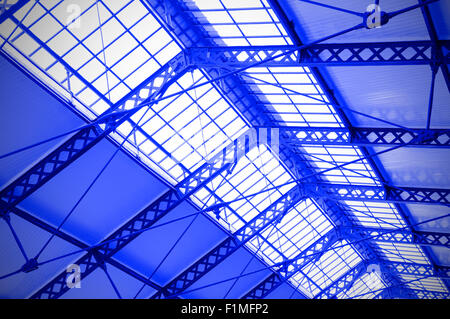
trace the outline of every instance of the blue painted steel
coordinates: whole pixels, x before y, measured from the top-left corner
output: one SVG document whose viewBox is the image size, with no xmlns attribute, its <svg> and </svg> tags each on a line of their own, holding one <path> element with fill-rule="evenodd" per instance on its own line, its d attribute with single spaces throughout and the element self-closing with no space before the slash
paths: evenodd
<svg viewBox="0 0 450 319">
<path fill-rule="evenodd" d="M 23 200 L 51 179 L 111 133 L 122 123 L 131 117 L 136 112 L 132 110 L 125 113 L 118 112 L 117 114 L 110 113 L 117 109 L 120 110 L 124 107 L 126 101 L 130 101 L 135 106 L 144 101 L 137 93 L 133 91 L 108 111 L 105 112 L 98 124 L 102 123 L 106 124 L 106 128 L 102 130 L 98 125 L 87 127 L 79 131 L 24 173 L 0 192 L 0 199 L 7 203 L 9 207 L 13 207 Z M 166 89 L 172 82 L 182 74 L 178 72 L 179 58 L 177 57 L 162 68 L 142 84 L 150 89 L 150 91 L 153 97 Z M 166 80 L 161 83 L 158 81 L 161 77 Z M 137 90 L 142 88 L 140 85 Z"/>
<path fill-rule="evenodd" d="M 309 263 L 318 260 L 322 255 L 321 253 L 329 248 L 340 238 L 340 234 L 333 229 L 304 250 L 296 257 L 294 262 L 285 262 L 277 271 L 277 273 L 270 275 L 241 297 L 243 299 L 261 299 L 267 297 L 268 294 L 273 291 Z"/>
<path fill-rule="evenodd" d="M 315 44 L 305 49 L 295 50 L 296 46 L 281 46 L 205 47 L 188 48 L 187 54 L 191 62 L 201 67 L 244 67 L 253 63 L 260 61 L 262 56 L 267 57 L 272 57 L 281 53 L 288 53 L 282 57 L 263 64 L 268 67 L 273 66 L 283 67 L 294 66 L 346 66 L 369 65 L 430 65 L 436 63 L 450 63 L 450 54 L 447 48 L 450 48 L 450 41 L 440 41 L 441 45 L 447 49 L 445 56 L 436 56 L 433 41 L 411 41 L 409 42 L 350 43 L 324 44 Z"/>
<path fill-rule="evenodd" d="M 385 273 L 389 272 L 393 275 L 402 275 L 425 276 L 448 278 L 450 267 L 442 266 L 438 266 L 436 267 L 429 265 L 411 263 L 395 262 L 391 262 L 383 260 L 372 260 L 370 261 L 365 261 L 360 263 L 355 267 L 344 274 L 316 296 L 315 299 L 335 299 L 337 295 L 350 289 L 356 281 L 369 271 L 369 266 L 375 264 L 379 266 L 381 271 Z M 419 290 L 415 290 L 415 295 L 418 295 Z M 423 290 L 423 293 L 432 292 L 427 290 Z"/>
<path fill-rule="evenodd" d="M 403 64 L 426 64 L 448 62 L 448 54 L 445 58 L 434 55 L 430 42 L 412 43 L 378 44 L 358 44 L 318 45 L 306 50 L 292 60 L 287 59 L 288 63 L 319 65 Z M 78 137 L 85 145 L 73 153 L 69 153 L 75 142 L 69 144 L 51 157 L 46 157 L 46 162 L 38 163 L 43 165 L 34 167 L 9 188 L 5 189 L 1 197 L 12 207 L 56 174 L 86 151 L 87 145 L 95 145 L 94 141 L 104 132 L 97 129 L 95 134 Z M 126 232 L 148 227 L 165 215 L 201 185 L 206 185 L 214 176 L 227 169 L 227 165 L 207 168 L 204 164 L 199 176 L 195 174 L 161 197 L 149 207 L 135 217 L 108 238 L 118 238 Z M 238 80 L 228 77 L 219 85 L 231 101 L 239 106 L 246 114 L 251 114 L 250 119 L 260 126 L 271 122 L 271 118 L 264 115 L 264 111 L 248 96 L 246 88 L 241 86 Z M 409 189 L 406 200 L 401 194 L 397 194 L 394 189 L 379 188 L 371 198 L 381 196 L 380 191 L 385 192 L 383 201 L 390 197 L 394 201 L 414 202 L 425 198 L 424 202 L 430 201 L 438 193 L 440 200 L 447 204 L 448 190 L 435 190 Z M 83 257 L 80 263 L 84 268 L 84 273 L 89 274 L 99 266 L 105 259 L 111 256 L 135 237 L 129 238 L 105 245 Z M 286 165 L 301 176 L 309 171 L 303 163 L 303 158 L 293 154 L 287 142 L 280 156 L 286 161 Z M 360 136 L 350 129 L 350 138 L 346 143 L 358 143 L 358 139 L 368 139 L 369 144 L 406 144 L 404 138 L 406 132 L 395 138 L 393 143 L 388 142 L 388 138 L 381 132 L 371 141 L 368 136 Z M 53 298 L 62 295 L 64 291 L 60 275 L 37 293 L 33 297 L 46 297 Z M 335 220 L 344 225 L 352 226 L 342 209 L 334 203 L 326 200 L 319 200 L 322 206 Z M 164 287 L 160 293 L 166 296 L 181 292 L 206 272 L 195 273 L 193 281 L 186 276 L 182 278 L 182 290 L 177 284 Z M 220 255 L 220 261 L 250 239 L 244 234 L 231 238 L 226 247 L 227 253 Z M 196 37 L 195 32 L 188 32 L 194 25 L 176 18 L 183 14 L 175 10 L 172 22 L 188 24 L 179 32 L 186 42 L 196 42 L 189 37 Z M 202 257 L 202 265 L 208 265 L 208 271 L 218 264 L 209 260 L 211 256 L 218 257 L 218 253 Z M 417 146 L 430 145 L 438 139 L 431 136 L 431 141 L 426 139 L 417 139 Z M 355 199 L 355 191 L 366 190 L 361 187 L 353 187 L 348 193 L 351 199 Z M 336 185 L 329 186 L 321 195 L 335 194 Z M 362 251 L 369 255 L 373 253 L 370 246 L 363 244 Z M 412 58 L 404 55 L 404 50 L 413 50 L 417 53 Z M 388 49 L 392 50 L 393 56 L 386 57 L 381 55 Z M 364 49 L 372 55 L 368 58 L 360 56 Z M 200 58 L 198 53 L 191 53 L 193 61 Z M 221 52 L 218 61 L 222 61 L 226 53 Z M 208 55 L 219 48 L 208 48 Z M 324 53 L 330 54 L 329 59 L 322 59 Z M 70 157 L 69 161 L 60 158 L 61 155 Z M 263 218 L 265 222 L 269 222 L 273 216 Z M 50 164 L 50 171 L 46 171 L 46 164 Z M 246 48 L 245 50 L 258 50 L 258 48 Z M 448 143 L 448 133 L 443 133 L 447 138 L 446 147 Z M 362 196 L 368 196 L 366 191 L 365 195 L 357 195 L 360 200 Z M 304 194 L 298 188 L 293 191 Z M 323 187 L 319 184 L 314 183 L 314 187 Z M 272 55 L 277 54 L 271 52 L 272 48 L 267 53 Z M 247 225 L 254 230 L 255 225 Z M 220 63 L 215 63 L 214 67 L 220 66 Z M 165 210 L 160 207 L 169 205 Z M 168 16 L 173 12 L 164 12 Z M 116 121 L 111 127 L 117 127 Z M 293 205 L 297 201 L 293 201 L 288 204 Z M 343 58 L 350 52 L 350 57 Z M 143 225 L 135 226 L 144 221 Z M 279 208 L 276 214 L 281 214 Z M 195 179 L 195 186 L 191 185 Z M 436 242 L 436 238 L 429 242 Z M 238 66 L 243 66 L 241 61 Z M 255 58 L 254 52 L 251 58 Z M 448 43 L 443 44 L 448 47 Z M 216 71 L 211 69 L 211 73 Z"/>
<path fill-rule="evenodd" d="M 155 299 L 169 298 L 179 295 L 196 281 L 201 278 L 255 236 L 274 222 L 281 219 L 291 208 L 301 200 L 305 198 L 305 194 L 298 188 L 293 188 L 258 215 L 248 222 L 238 230 L 215 247 L 171 281 L 150 298 Z"/>
<path fill-rule="evenodd" d="M 360 262 L 357 266 L 351 269 L 339 278 L 316 295 L 314 299 L 336 299 L 338 294 L 342 292 L 346 291 L 352 287 L 355 282 L 365 274 L 367 273 L 367 266 L 366 262 Z"/>
<path fill-rule="evenodd" d="M 345 101 L 339 100 L 335 97 L 334 91 L 330 90 L 326 82 L 321 75 L 320 71 L 316 68 L 312 66 L 312 70 L 315 74 L 322 88 L 326 93 L 329 100 L 337 107 L 337 111 L 341 116 L 347 128 L 351 130 L 353 129 L 351 123 L 346 119 L 346 115 L 341 110 L 345 108 Z M 274 5 L 275 11 L 281 18 L 282 21 L 297 45 L 301 44 L 301 42 L 292 26 L 286 17 L 277 0 L 269 0 L 270 3 Z M 372 158 L 367 157 L 368 153 L 364 147 L 359 147 L 378 176 L 379 180 L 385 181 L 382 174 L 378 169 L 376 164 Z M 441 55 L 436 51 L 433 45 L 429 52 L 433 58 L 441 58 L 448 55 L 448 45 L 440 47 L 447 52 Z M 409 222 L 408 215 L 404 213 L 404 206 L 394 204 L 399 213 Z M 424 249 L 425 253 L 431 261 L 433 261 L 427 249 Z M 393 279 L 392 284 L 396 282 L 396 277 L 389 276 Z M 450 89 L 448 78 L 446 76 L 447 87 Z M 422 6 L 422 10 L 428 10 L 427 6 Z M 449 285 L 448 281 L 444 282 L 449 290 Z M 435 36 L 433 44 L 436 44 L 437 39 Z M 429 21 L 432 21 L 430 15 L 428 14 Z M 423 5 L 425 0 L 421 0 L 421 4 Z M 434 68 L 434 63 L 431 63 L 431 67 Z M 344 106 L 340 109 L 339 105 Z M 388 278 L 384 278 L 386 282 Z M 448 68 L 446 64 L 444 67 Z M 412 8 L 410 6 L 408 10 Z M 422 136 L 426 138 L 426 135 Z"/>
<path fill-rule="evenodd" d="M 435 53 L 439 61 L 440 57 L 448 56 L 448 46 L 443 43 L 439 38 L 437 34 L 436 29 L 428 6 L 426 5 L 421 7 L 422 14 L 431 40 L 433 42 Z M 442 71 L 448 90 L 450 90 L 450 74 L 448 66 L 448 63 L 435 63 L 435 66 L 440 67 Z M 427 0 L 418 0 L 420 4 L 424 4 Z"/>
<path fill-rule="evenodd" d="M 232 166 L 231 161 L 225 161 L 224 155 L 228 160 L 230 155 L 232 160 L 235 154 L 245 155 L 246 145 L 241 143 L 242 139 L 238 139 L 233 148 L 226 148 L 212 159 L 204 164 L 173 188 L 166 192 L 137 214 L 104 240 L 102 241 L 104 244 L 89 252 L 74 263 L 81 267 L 81 273 L 84 278 L 98 268 L 105 257 L 110 257 L 140 235 L 142 230 L 150 227 L 201 188 L 205 186 L 215 178 Z M 69 289 L 65 284 L 66 273 L 62 272 L 43 287 L 32 296 L 33 299 L 51 299 L 58 298 Z M 101 255 L 95 254 L 100 251 Z"/>
<path fill-rule="evenodd" d="M 283 143 L 295 146 L 306 145 L 347 145 L 370 146 L 384 146 L 403 145 L 406 147 L 422 147 L 445 148 L 450 148 L 450 130 L 430 129 L 432 130 L 418 129 L 386 128 L 370 128 L 354 127 L 349 129 L 343 128 L 311 127 L 285 127 L 276 127 L 282 132 L 291 133 L 284 139 Z"/>
<path fill-rule="evenodd" d="M 254 126 L 269 126 L 276 121 L 268 115 L 265 109 L 260 105 L 256 99 L 250 95 L 248 90 L 238 79 L 237 81 L 232 77 L 227 77 L 222 83 L 221 89 L 223 90 L 231 101 L 251 122 Z M 296 154 L 291 150 L 289 145 L 283 145 L 280 151 L 280 157 L 282 161 L 296 176 L 300 177 L 312 172 L 305 164 L 305 159 Z M 319 198 L 314 198 L 325 211 L 339 224 L 352 225 L 342 208 L 332 201 Z M 358 250 L 370 258 L 371 257 L 377 256 L 371 247 L 365 243 L 360 244 L 362 245 L 358 245 Z M 175 10 L 172 20 L 193 19 L 180 12 L 183 10 Z M 184 20 L 185 24 L 180 32 L 183 36 L 187 29 L 194 30 L 195 23 Z M 217 64 L 214 68 L 207 68 L 208 72 L 213 76 L 219 74 L 217 70 Z M 211 45 L 205 41 L 200 44 L 196 43 L 195 46 L 203 46 L 207 47 Z M 390 281 L 396 282 L 396 278 L 390 278 Z M 174 28 L 176 34 L 178 29 Z M 238 90 L 238 94 L 235 94 L 236 90 Z M 176 6 L 173 2 L 171 5 Z"/>
<path fill-rule="evenodd" d="M 444 233 L 432 232 L 391 229 L 372 228 L 362 227 L 358 227 L 341 227 L 341 231 L 346 237 L 356 241 L 367 238 L 370 238 L 375 241 L 382 242 L 391 242 L 429 246 L 434 246 L 450 248 L 450 233 Z"/>
<path fill-rule="evenodd" d="M 446 292 L 442 292 L 432 291 L 423 290 L 399 287 L 389 287 L 385 289 L 375 298 L 379 299 L 394 299 L 398 298 L 403 299 L 450 299 L 450 293 Z"/>
<path fill-rule="evenodd" d="M 449 278 L 450 274 L 450 266 L 443 266 L 437 265 L 437 266 L 422 264 L 413 263 L 399 262 L 389 261 L 391 262 L 383 261 L 377 261 L 380 265 L 382 271 L 389 271 L 397 274 L 406 275 L 427 276 L 431 276 L 441 278 Z"/>
<path fill-rule="evenodd" d="M 301 185 L 311 194 L 316 196 L 346 200 L 375 201 L 399 203 L 438 204 L 448 206 L 450 205 L 450 190 L 444 189 L 436 189 L 405 187 L 392 187 L 386 186 L 380 187 L 376 186 L 354 185 L 348 185 L 321 183 L 315 183 L 311 184 L 305 184 Z"/>
<path fill-rule="evenodd" d="M 9 209 L 11 212 L 34 225 L 50 233 L 50 234 L 54 234 L 58 237 L 79 248 L 84 249 L 90 247 L 86 244 L 66 233 L 60 230 L 59 230 L 43 221 L 20 209 L 16 207 L 13 207 Z M 111 258 L 104 258 L 104 260 L 110 264 L 121 270 L 125 273 L 147 285 L 155 289 L 160 289 L 161 287 L 157 284 L 146 278 L 128 267 L 117 261 Z M 7 205 L 2 201 L 1 200 L 0 205 Z"/>
</svg>

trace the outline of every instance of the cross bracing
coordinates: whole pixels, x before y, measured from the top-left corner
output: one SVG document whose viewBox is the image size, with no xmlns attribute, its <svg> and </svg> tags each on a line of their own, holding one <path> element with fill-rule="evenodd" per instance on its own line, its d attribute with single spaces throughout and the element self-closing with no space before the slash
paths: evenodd
<svg viewBox="0 0 450 319">
<path fill-rule="evenodd" d="M 446 297 L 448 282 L 427 246 L 448 247 L 448 233 L 418 230 L 408 212 L 410 204 L 432 204 L 448 208 L 448 188 L 387 183 L 374 160 L 402 148 L 447 149 L 449 129 L 429 128 L 433 102 L 431 97 L 426 128 L 411 128 L 359 111 L 353 113 L 383 123 L 379 126 L 354 127 L 345 115 L 346 106 L 335 98 L 317 67 L 411 66 L 428 65 L 434 70 L 439 66 L 445 81 L 449 41 L 436 40 L 383 42 L 320 43 L 365 27 L 361 25 L 303 44 L 293 35 L 278 2 L 257 1 L 247 9 L 243 4 L 221 1 L 181 1 L 172 3 L 152 1 L 127 1 L 117 4 L 99 0 L 84 4 L 79 16 L 91 24 L 80 32 L 63 19 L 60 10 L 66 3 L 49 4 L 44 1 L 19 1 L 2 12 L 2 54 L 22 65 L 70 107 L 81 113 L 88 124 L 27 169 L 1 190 L 2 215 L 7 222 L 11 212 L 87 251 L 75 263 L 83 266 L 82 277 L 86 277 L 98 268 L 103 269 L 117 294 L 121 296 L 104 265 L 107 261 L 156 290 L 152 297 L 176 297 L 243 246 L 271 271 L 269 277 L 245 297 L 264 297 L 285 282 L 306 298 L 339 297 Z M 171 188 L 148 206 L 115 230 L 91 249 L 58 228 L 50 226 L 15 207 L 97 146 L 105 137 L 167 181 Z M 228 232 L 226 240 L 167 281 L 157 284 L 111 258 L 184 201 L 189 201 Z M 32 294 L 36 298 L 58 298 L 70 289 L 63 284 L 68 274 L 64 271 Z M 368 284 L 367 261 L 375 257 L 383 264 L 376 288 Z M 392 270 L 399 263 L 428 266 L 419 274 L 430 276 L 434 283 L 411 277 L 418 274 Z M 427 3 L 388 13 L 391 23 L 404 11 L 423 10 L 428 24 Z M 30 258 L 25 254 L 26 263 L 21 270 L 31 273 L 39 267 L 39 258 Z M 248 132 L 257 127 L 259 144 L 245 143 Z M 278 146 L 272 143 L 276 135 L 264 133 L 264 129 L 279 132 Z M 52 26 L 53 34 L 42 33 L 43 26 Z M 365 147 L 389 147 L 370 153 Z M 254 12 L 254 19 L 240 11 Z M 25 251 L 16 235 L 17 244 Z M 314 255 L 307 257 L 310 248 Z"/>
</svg>

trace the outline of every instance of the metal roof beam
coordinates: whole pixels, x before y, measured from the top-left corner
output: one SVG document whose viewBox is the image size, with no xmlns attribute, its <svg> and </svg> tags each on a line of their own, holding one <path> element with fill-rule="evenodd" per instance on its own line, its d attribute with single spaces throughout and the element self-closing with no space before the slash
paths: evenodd
<svg viewBox="0 0 450 319">
<path fill-rule="evenodd" d="M 186 178 L 175 186 L 167 191 L 102 241 L 103 245 L 98 246 L 95 250 L 89 252 L 74 263 L 80 265 L 86 265 L 81 271 L 82 278 L 84 278 L 100 266 L 104 257 L 109 258 L 136 238 L 145 230 L 149 228 L 200 189 L 205 186 L 222 173 L 229 169 L 234 161 L 238 159 L 238 156 L 243 156 L 248 148 L 248 144 L 241 141 L 246 140 L 241 138 L 231 145 L 226 147 L 214 157 L 205 163 L 192 173 Z M 31 298 L 36 299 L 52 299 L 57 298 L 64 294 L 69 288 L 63 283 L 67 274 L 63 271 L 43 287 L 33 294 Z M 101 253 L 100 258 L 96 252 Z"/>
<path fill-rule="evenodd" d="M 217 245 L 180 274 L 163 287 L 163 289 L 156 293 L 150 298 L 154 299 L 171 298 L 180 294 L 194 283 L 205 275 L 233 253 L 271 224 L 282 219 L 285 214 L 300 201 L 305 198 L 305 194 L 298 188 L 293 188 L 258 215 L 248 222 L 233 234 Z"/>
<path fill-rule="evenodd" d="M 392 298 L 409 299 L 450 299 L 450 293 L 446 292 L 441 292 L 425 290 L 406 288 L 393 287 L 389 287 L 385 289 L 375 298 L 379 299 L 394 299 Z"/>
<path fill-rule="evenodd" d="M 120 125 L 132 116 L 135 112 L 129 112 L 121 113 L 120 111 L 124 109 L 130 109 L 137 106 L 145 100 L 138 95 L 141 90 L 149 90 L 149 96 L 156 95 L 161 92 L 183 73 L 182 67 L 180 67 L 180 56 L 177 56 L 149 78 L 135 90 L 123 98 L 113 107 L 104 113 L 96 124 L 82 129 L 57 147 L 49 154 L 40 160 L 29 169 L 4 188 L 0 193 L 0 199 L 6 202 L 9 207 L 13 207 L 22 201 L 50 180 L 65 168 L 71 164 L 115 130 Z M 100 124 L 107 124 L 103 130 L 100 126 Z"/>
<path fill-rule="evenodd" d="M 337 295 L 350 289 L 356 281 L 364 275 L 371 272 L 370 266 L 374 266 L 376 265 L 380 266 L 380 271 L 384 273 L 389 273 L 392 275 L 402 275 L 425 276 L 442 277 L 447 278 L 450 270 L 450 267 L 440 266 L 436 266 L 440 270 L 436 271 L 434 266 L 430 265 L 416 264 L 412 263 L 394 262 L 378 259 L 380 260 L 364 261 L 354 268 L 350 270 L 318 294 L 315 298 L 317 299 L 322 298 L 331 299 L 336 298 Z M 415 297 L 411 295 L 410 297 Z"/>
<path fill-rule="evenodd" d="M 342 232 L 345 236 L 353 241 L 364 240 L 369 239 L 378 242 L 413 244 L 424 246 L 433 246 L 450 248 L 450 233 L 443 233 L 420 231 L 375 228 L 361 227 L 344 227 L 346 226 L 340 228 Z"/>
<path fill-rule="evenodd" d="M 445 148 L 450 148 L 450 130 L 438 129 L 427 130 L 423 129 L 382 128 L 353 127 L 349 129 L 345 128 L 319 127 L 303 127 L 278 126 L 274 127 L 260 127 L 263 129 L 278 129 L 280 133 L 285 132 L 290 134 L 288 135 L 279 134 L 283 137 L 283 142 L 292 146 L 311 145 L 321 145 L 346 146 L 350 145 L 361 146 L 389 146 L 402 145 L 406 147 L 422 147 Z"/>
<path fill-rule="evenodd" d="M 412 263 L 401 262 L 387 261 L 385 260 L 381 262 L 383 267 L 382 271 L 390 271 L 402 275 L 427 276 L 436 277 L 446 279 L 450 277 L 450 266 L 444 266 L 436 265 L 436 266 L 424 264 Z"/>
<path fill-rule="evenodd" d="M 62 231 L 35 217 L 27 212 L 20 209 L 16 207 L 10 208 L 10 212 L 16 215 L 32 224 L 54 235 L 81 249 L 87 249 L 89 246 L 76 238 Z M 105 258 L 104 261 L 121 270 L 136 279 L 155 289 L 160 289 L 161 287 L 157 284 L 143 276 L 127 266 L 111 258 Z M 7 204 L 0 200 L 0 205 L 5 205 Z M 81 268 L 87 265 L 80 265 Z"/>
<path fill-rule="evenodd" d="M 340 277 L 335 281 L 320 292 L 313 299 L 336 299 L 338 294 L 348 290 L 353 286 L 353 284 L 365 274 L 367 273 L 367 262 L 363 261 L 356 266 L 352 268 Z"/>
<path fill-rule="evenodd" d="M 191 63 L 203 67 L 213 67 L 236 68 L 245 67 L 260 61 L 262 57 L 268 58 L 286 52 L 284 56 L 260 65 L 268 67 L 321 66 L 350 66 L 373 65 L 430 65 L 436 63 L 450 63 L 450 55 L 447 50 L 445 55 L 436 55 L 435 44 L 431 41 L 409 41 L 407 42 L 352 43 L 320 44 L 312 45 L 305 49 L 295 50 L 297 46 L 280 46 L 202 47 L 188 48 L 187 53 Z M 450 41 L 439 41 L 440 45 L 446 48 L 450 48 Z M 287 53 L 293 49 L 293 53 Z"/>
<path fill-rule="evenodd" d="M 367 201 L 401 203 L 416 204 L 432 204 L 450 206 L 450 190 L 444 189 L 437 189 L 413 187 L 375 186 L 338 184 L 320 183 L 316 183 L 308 184 L 307 182 L 301 185 L 313 196 L 332 198 L 342 200 Z"/>
<path fill-rule="evenodd" d="M 333 229 L 324 235 L 318 240 L 309 246 L 295 257 L 295 261 L 291 262 L 287 262 L 282 265 L 275 274 L 271 274 L 251 289 L 240 298 L 242 299 L 262 299 L 268 296 L 273 291 L 280 286 L 296 273 L 309 263 L 317 261 L 322 255 L 322 253 L 329 249 L 339 239 L 340 234 Z"/>
<path fill-rule="evenodd" d="M 181 2 L 169 2 L 166 6 L 162 6 L 157 0 L 146 0 L 155 10 L 159 14 L 164 17 L 170 15 L 170 29 L 174 32 L 187 48 L 196 47 L 208 47 L 214 45 L 208 37 L 195 23 L 195 19 L 190 13 L 188 9 Z M 245 85 L 242 84 L 238 77 L 228 76 L 217 84 L 223 93 L 223 96 L 239 109 L 239 110 L 253 126 L 263 126 L 272 125 L 274 120 L 250 93 Z M 314 171 L 305 164 L 305 158 L 295 153 L 288 144 L 280 150 L 280 156 L 283 166 L 287 167 L 298 179 Z M 331 218 L 336 225 L 352 225 L 353 223 L 348 217 L 343 208 L 335 201 L 326 198 L 312 197 L 315 201 Z M 356 244 L 356 249 L 368 259 L 375 257 L 377 254 L 370 244 L 363 242 L 360 244 Z M 220 75 L 221 69 L 216 63 L 210 68 L 205 69 L 211 76 Z M 189 59 L 189 52 L 186 56 L 188 63 L 193 64 Z M 387 278 L 387 280 L 397 282 L 396 278 Z"/>
<path fill-rule="evenodd" d="M 345 232 L 339 232 L 339 230 L 332 230 L 323 236 L 316 242 L 300 253 L 299 257 L 304 256 L 306 258 L 296 259 L 292 262 L 287 262 L 279 269 L 277 274 L 272 274 L 259 283 L 240 298 L 247 299 L 260 299 L 264 298 L 308 264 L 314 262 L 320 258 L 322 254 L 316 254 L 319 252 L 324 252 L 337 241 L 342 239 Z M 383 272 L 392 276 L 401 275 L 428 275 L 436 277 L 448 277 L 450 271 L 450 267 L 446 266 L 436 266 L 420 264 L 397 262 L 393 262 L 376 259 L 371 264 L 381 264 Z M 361 263 L 364 267 L 358 265 L 356 271 L 352 272 L 354 268 L 344 275 L 334 283 L 322 291 L 316 298 L 320 298 L 324 297 L 331 298 L 343 291 L 348 290 L 355 281 L 366 272 L 369 263 L 366 261 Z"/>
<path fill-rule="evenodd" d="M 440 66 L 443 74 L 444 79 L 446 83 L 448 90 L 450 90 L 450 73 L 448 67 L 448 59 L 446 62 L 441 60 L 445 57 L 448 58 L 449 54 L 449 48 L 448 43 L 440 41 L 429 9 L 428 4 L 421 7 L 422 14 L 431 40 L 434 45 L 435 55 L 437 58 L 435 65 Z M 418 0 L 419 4 L 423 4 L 427 1 L 423 0 Z"/>
</svg>

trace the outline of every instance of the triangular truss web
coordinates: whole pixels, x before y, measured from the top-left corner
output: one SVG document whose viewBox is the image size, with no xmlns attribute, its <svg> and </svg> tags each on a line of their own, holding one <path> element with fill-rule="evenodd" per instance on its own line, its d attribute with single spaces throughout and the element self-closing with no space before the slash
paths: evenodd
<svg viewBox="0 0 450 319">
<path fill-rule="evenodd" d="M 393 46 L 394 57 L 383 54 L 388 44 L 329 45 L 316 43 L 303 48 L 288 25 L 276 1 L 256 0 L 188 0 L 184 1 L 90 0 L 78 1 L 0 1 L 0 32 L 2 53 L 17 62 L 93 125 L 86 128 L 37 166 L 1 192 L 2 206 L 14 213 L 15 205 L 106 136 L 174 187 L 142 211 L 80 259 L 85 276 L 101 266 L 119 297 L 120 293 L 105 266 L 114 254 L 186 199 L 191 200 L 203 214 L 207 214 L 228 232 L 229 236 L 162 288 L 143 277 L 139 279 L 155 289 L 154 298 L 178 297 L 239 247 L 245 247 L 272 272 L 263 282 L 255 282 L 243 298 L 265 298 L 284 282 L 306 298 L 448 297 L 447 270 L 435 265 L 422 244 L 449 247 L 448 234 L 430 234 L 415 231 L 398 203 L 422 202 L 449 206 L 449 191 L 436 189 L 404 188 L 388 184 L 382 177 L 365 146 L 377 144 L 396 148 L 408 145 L 448 146 L 448 131 L 415 131 L 399 127 L 383 130 L 375 128 L 359 129 L 351 127 L 315 66 L 324 65 L 395 63 L 431 63 L 430 43 L 402 43 L 400 48 Z M 32 296 L 36 298 L 56 298 L 64 293 L 62 273 Z M 33 260 L 24 254 L 27 263 L 22 270 L 33 271 Z"/>
</svg>

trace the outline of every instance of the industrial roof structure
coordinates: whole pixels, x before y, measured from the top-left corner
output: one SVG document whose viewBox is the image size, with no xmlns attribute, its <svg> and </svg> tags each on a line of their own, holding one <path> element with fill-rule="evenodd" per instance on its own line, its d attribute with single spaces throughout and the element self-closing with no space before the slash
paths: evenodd
<svg viewBox="0 0 450 319">
<path fill-rule="evenodd" d="M 446 0 L 332 0 L 80 0 L 1 0 L 0 5 L 0 237 L 0 297 L 45 299 L 64 298 L 335 298 L 344 299 L 367 298 L 450 298 L 450 190 L 449 25 L 450 1 Z"/>
</svg>

